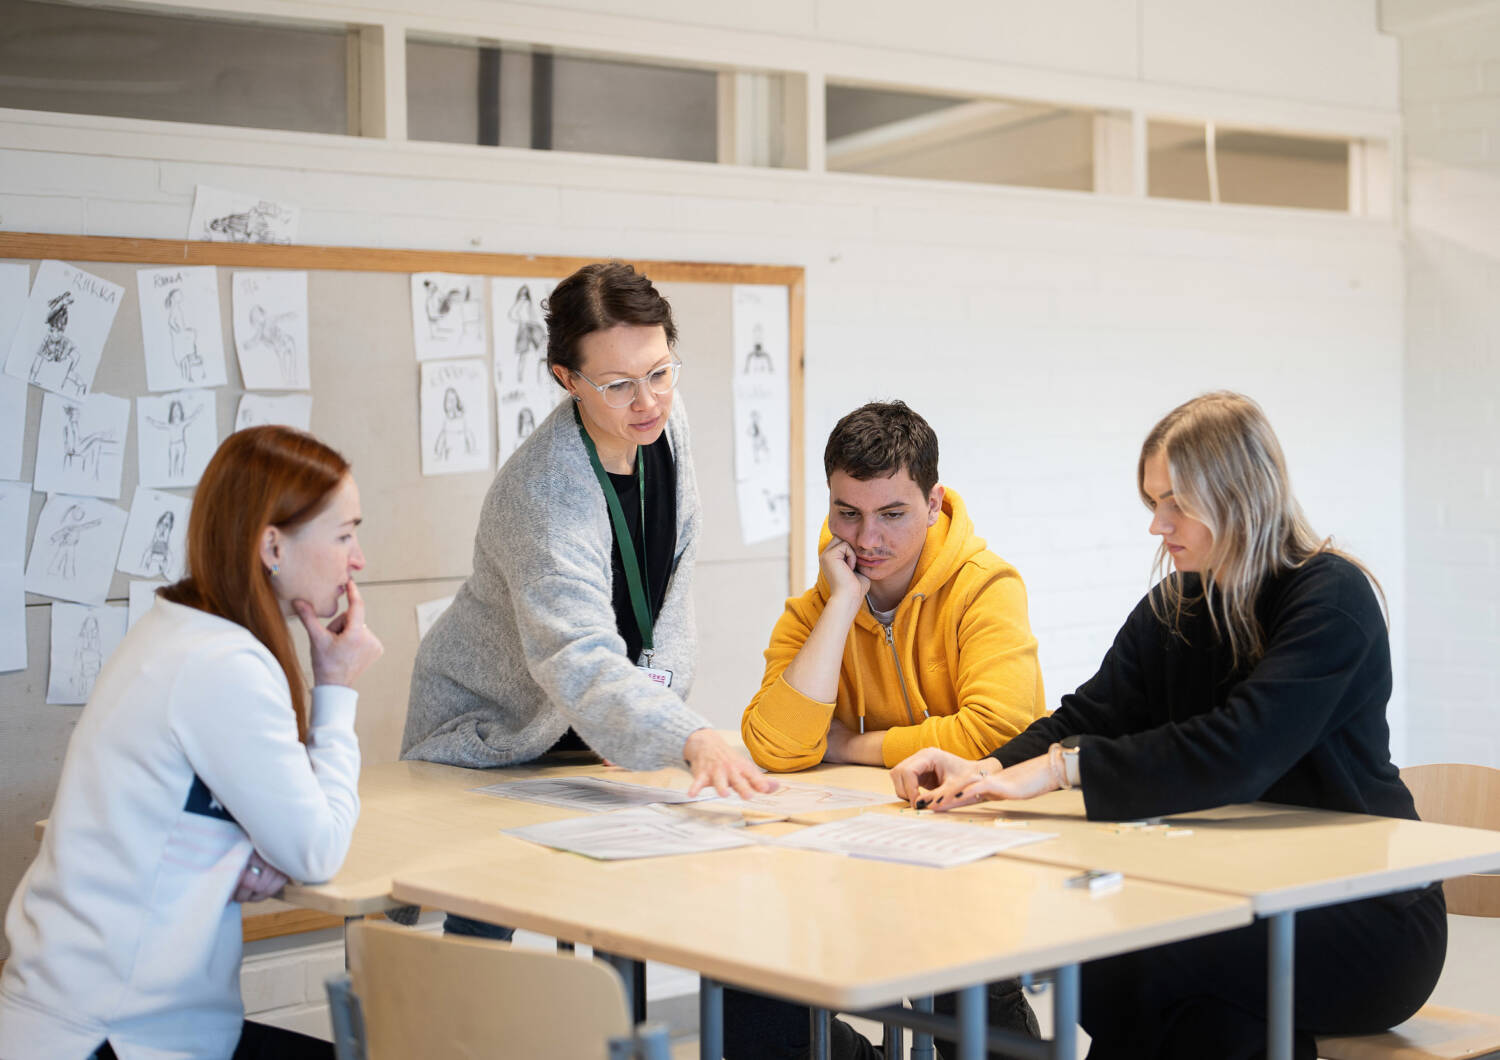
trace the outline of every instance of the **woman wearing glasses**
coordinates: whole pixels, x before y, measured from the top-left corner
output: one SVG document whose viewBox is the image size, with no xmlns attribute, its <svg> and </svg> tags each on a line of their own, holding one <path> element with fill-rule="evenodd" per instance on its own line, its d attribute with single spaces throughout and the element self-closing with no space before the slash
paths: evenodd
<svg viewBox="0 0 1500 1060">
<path fill-rule="evenodd" d="M 482 508 L 470 577 L 423 641 L 415 662 L 402 756 L 470 767 L 489 767 L 529 761 L 551 751 L 586 747 L 622 766 L 645 769 L 684 763 L 691 773 L 693 794 L 706 786 L 747 796 L 775 787 L 746 757 L 733 751 L 684 700 L 692 681 L 695 648 L 692 579 L 701 521 L 685 413 L 674 397 L 681 366 L 672 350 L 677 336 L 669 305 L 647 278 L 623 263 L 590 264 L 558 284 L 547 301 L 548 368 L 569 397 L 536 428 L 497 475 Z"/>
</svg>

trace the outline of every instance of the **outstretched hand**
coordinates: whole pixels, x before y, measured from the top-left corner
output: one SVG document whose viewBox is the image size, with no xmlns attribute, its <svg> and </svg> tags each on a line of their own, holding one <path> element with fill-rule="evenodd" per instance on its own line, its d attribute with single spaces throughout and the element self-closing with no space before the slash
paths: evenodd
<svg viewBox="0 0 1500 1060">
<path fill-rule="evenodd" d="M 761 772 L 758 767 L 745 756 L 732 749 L 719 734 L 708 728 L 702 728 L 690 734 L 684 745 L 683 756 L 693 779 L 687 793 L 690 797 L 697 796 L 705 787 L 712 786 L 722 797 L 735 793 L 748 800 L 758 793 L 770 793 L 779 787 L 778 782 Z"/>
<path fill-rule="evenodd" d="M 324 625 L 318 618 L 313 606 L 305 600 L 294 600 L 292 605 L 308 634 L 315 685 L 333 684 L 351 687 L 361 672 L 383 654 L 383 645 L 365 624 L 365 608 L 361 594 L 352 579 L 347 584 L 348 608 Z"/>
</svg>

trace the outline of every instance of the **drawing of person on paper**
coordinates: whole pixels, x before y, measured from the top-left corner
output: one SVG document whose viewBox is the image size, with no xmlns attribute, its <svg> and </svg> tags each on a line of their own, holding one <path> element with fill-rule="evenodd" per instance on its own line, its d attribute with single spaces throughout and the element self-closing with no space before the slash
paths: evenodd
<svg viewBox="0 0 1500 1060">
<path fill-rule="evenodd" d="M 175 523 L 175 514 L 170 510 L 165 510 L 158 518 L 153 529 L 152 536 L 142 556 L 141 567 L 150 576 L 169 577 L 168 572 L 172 564 L 170 537 Z"/>
<path fill-rule="evenodd" d="M 534 413 L 530 407 L 522 407 L 517 414 L 516 437 L 518 443 L 528 437 L 533 431 L 535 427 Z"/>
<path fill-rule="evenodd" d="M 114 438 L 109 432 L 94 432 L 86 435 L 82 434 L 80 423 L 81 408 L 77 405 L 67 404 L 64 408 L 64 442 L 63 457 L 64 467 L 72 467 L 76 461 L 81 470 L 92 473 L 95 479 L 99 479 L 101 456 L 113 450 Z"/>
<path fill-rule="evenodd" d="M 468 425 L 463 403 L 456 389 L 449 386 L 445 391 L 443 400 L 444 422 L 435 441 L 434 452 L 439 460 L 446 462 L 460 449 L 465 455 L 473 455 L 477 450 L 474 436 Z"/>
<path fill-rule="evenodd" d="M 49 300 L 46 319 L 47 331 L 34 356 L 28 382 L 39 385 L 39 377 L 44 367 L 49 364 L 62 364 L 66 366 L 63 373 L 62 385 L 81 395 L 87 388 L 78 378 L 75 371 L 79 357 L 78 346 L 65 333 L 69 318 L 68 309 L 74 298 L 72 292 L 65 290 Z"/>
<path fill-rule="evenodd" d="M 190 414 L 185 414 L 182 402 L 175 399 L 170 402 L 167 421 L 165 423 L 149 415 L 145 417 L 146 421 L 158 429 L 168 433 L 168 473 L 174 478 L 179 478 L 185 475 L 187 448 L 187 428 L 203 410 L 203 406 L 197 406 Z"/>
<path fill-rule="evenodd" d="M 284 382 L 290 386 L 294 386 L 298 383 L 296 339 L 282 327 L 282 323 L 296 317 L 296 310 L 290 311 L 269 319 L 266 310 L 262 305 L 256 304 L 250 308 L 248 318 L 254 333 L 244 344 L 247 349 L 262 346 L 275 354 Z"/>
<path fill-rule="evenodd" d="M 481 303 L 474 297 L 470 288 L 466 286 L 443 289 L 431 279 L 425 279 L 422 286 L 426 292 L 424 306 L 429 328 L 429 336 L 435 339 L 449 338 L 454 332 L 454 318 L 457 317 L 458 334 L 463 335 L 480 332 L 483 323 Z"/>
<path fill-rule="evenodd" d="M 85 522 L 86 511 L 78 505 L 70 505 L 64 514 L 59 528 L 50 535 L 49 542 L 54 549 L 47 569 L 48 574 L 71 580 L 76 577 L 76 553 L 81 538 L 84 532 L 100 525 L 103 520 L 97 519 Z"/>
<path fill-rule="evenodd" d="M 164 303 L 167 310 L 167 323 L 171 344 L 171 354 L 184 382 L 201 382 L 205 376 L 203 360 L 198 350 L 197 329 L 193 327 L 188 318 L 182 288 L 172 288 L 167 294 Z"/>
<path fill-rule="evenodd" d="M 208 227 L 212 232 L 223 233 L 231 242 L 276 243 L 289 241 L 279 237 L 276 225 L 286 219 L 287 213 L 278 204 L 262 200 L 245 211 L 228 214 L 209 220 Z"/>
<path fill-rule="evenodd" d="M 766 432 L 761 423 L 761 415 L 759 410 L 750 410 L 748 434 L 751 444 L 754 463 L 760 464 L 770 455 L 770 447 Z"/>
<path fill-rule="evenodd" d="M 74 672 L 72 676 L 73 687 L 78 696 L 85 698 L 89 695 L 102 667 L 103 657 L 102 642 L 97 618 L 91 614 L 86 616 L 80 626 L 74 653 Z"/>
<path fill-rule="evenodd" d="M 529 285 L 523 283 L 518 289 L 506 318 L 516 325 L 514 352 L 516 358 L 518 383 L 524 378 L 527 355 L 544 351 L 547 338 L 546 329 L 532 296 Z M 541 371 L 545 374 L 544 356 Z"/>
<path fill-rule="evenodd" d="M 749 375 L 756 374 L 772 374 L 774 370 L 774 363 L 768 351 L 763 346 L 764 334 L 763 326 L 758 323 L 753 327 L 753 346 L 746 356 L 743 374 Z"/>
</svg>

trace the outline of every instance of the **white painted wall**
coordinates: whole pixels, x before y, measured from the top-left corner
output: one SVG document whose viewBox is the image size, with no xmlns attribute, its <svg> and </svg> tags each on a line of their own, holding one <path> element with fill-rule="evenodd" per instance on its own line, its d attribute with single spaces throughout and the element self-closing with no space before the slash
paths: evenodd
<svg viewBox="0 0 1500 1060">
<path fill-rule="evenodd" d="M 1409 620 L 1410 757 L 1414 761 L 1460 761 L 1500 766 L 1500 488 L 1500 2 L 1419 4 L 1406 0 L 1385 5 L 1385 22 L 1401 43 L 1402 102 L 1408 158 L 1407 335 L 1405 390 Z"/>
</svg>

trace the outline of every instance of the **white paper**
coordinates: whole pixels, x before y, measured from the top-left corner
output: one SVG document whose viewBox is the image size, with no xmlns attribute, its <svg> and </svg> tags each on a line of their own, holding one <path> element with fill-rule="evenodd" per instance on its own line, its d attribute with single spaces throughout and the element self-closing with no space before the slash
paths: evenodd
<svg viewBox="0 0 1500 1060">
<path fill-rule="evenodd" d="M 289 244 L 296 241 L 300 212 L 297 207 L 264 199 L 254 194 L 231 191 L 197 184 L 188 235 L 189 240 L 224 242 Z"/>
<path fill-rule="evenodd" d="M 419 635 L 419 640 L 424 638 L 438 618 L 445 612 L 455 599 L 453 594 L 445 597 L 417 604 L 415 609 Z"/>
<path fill-rule="evenodd" d="M 29 388 L 24 381 L 0 373 L 0 479 L 20 479 L 22 472 Z"/>
<path fill-rule="evenodd" d="M 567 394 L 555 381 L 547 367 L 547 338 L 542 303 L 557 283 L 552 279 L 494 278 L 491 284 L 491 302 L 496 323 L 493 374 L 497 405 L 497 461 L 502 465 Z"/>
<path fill-rule="evenodd" d="M 748 800 L 736 794 L 714 799 L 704 804 L 710 806 L 722 804 L 740 809 L 785 815 L 857 808 L 885 804 L 898 801 L 892 793 L 876 793 L 839 787 L 788 783 L 783 782 L 777 790 L 769 793 L 758 793 Z"/>
<path fill-rule="evenodd" d="M 24 563 L 25 553 L 25 537 L 29 516 L 32 488 L 27 482 L 0 481 L 0 563 L 12 562 Z"/>
<path fill-rule="evenodd" d="M 0 558 L 0 673 L 27 669 L 28 663 L 25 610 L 24 572 L 20 563 Z"/>
<path fill-rule="evenodd" d="M 482 356 L 487 352 L 483 278 L 435 272 L 413 274 L 410 279 L 415 353 L 418 360 Z"/>
<path fill-rule="evenodd" d="M 137 397 L 139 484 L 157 487 L 190 487 L 195 485 L 219 444 L 214 392 L 196 390 Z"/>
<path fill-rule="evenodd" d="M 52 604 L 50 667 L 46 703 L 51 704 L 81 704 L 86 702 L 102 667 L 123 638 L 127 629 L 127 608 L 115 606 L 88 607 L 71 604 Z"/>
<path fill-rule="evenodd" d="M 30 288 L 30 271 L 28 266 L 23 264 L 0 264 L 0 350 L 7 350 L 24 314 Z"/>
<path fill-rule="evenodd" d="M 781 286 L 743 285 L 734 287 L 732 331 L 735 351 L 735 373 L 733 385 L 736 489 L 739 505 L 742 540 L 748 545 L 789 533 L 790 478 L 788 380 L 789 344 L 789 305 L 787 288 Z"/>
<path fill-rule="evenodd" d="M 75 494 L 119 499 L 121 489 L 125 447 L 130 415 L 130 400 L 97 392 L 82 398 L 66 398 L 50 393 L 44 394 L 39 426 L 33 486 L 38 492 Z"/>
<path fill-rule="evenodd" d="M 485 365 L 482 359 L 450 361 L 428 361 L 421 364 L 420 420 L 422 472 L 425 476 L 489 469 L 491 448 L 487 382 Z"/>
<path fill-rule="evenodd" d="M 595 859 L 612 860 L 697 853 L 752 845 L 754 841 L 747 837 L 743 830 L 679 817 L 643 807 L 614 813 L 567 819 L 536 825 L 504 830 L 508 834 L 537 844 L 581 854 Z"/>
<path fill-rule="evenodd" d="M 234 430 L 239 430 L 258 425 L 283 425 L 307 432 L 311 430 L 312 394 L 290 394 L 278 395 L 247 393 L 242 396 L 238 409 Z"/>
<path fill-rule="evenodd" d="M 133 627 L 155 603 L 157 590 L 168 582 L 157 580 L 134 580 L 129 583 L 128 592 L 128 627 Z"/>
<path fill-rule="evenodd" d="M 223 386 L 227 383 L 217 271 L 213 266 L 139 270 L 137 277 L 148 388 L 155 392 L 195 386 Z"/>
<path fill-rule="evenodd" d="M 10 346 L 4 368 L 6 373 L 63 396 L 80 397 L 88 394 L 123 293 L 122 287 L 60 261 L 45 260 L 41 264 Z"/>
<path fill-rule="evenodd" d="M 120 551 L 117 569 L 128 574 L 175 581 L 182 577 L 185 555 L 186 539 L 191 501 L 187 498 L 137 485 L 134 495 Z"/>
<path fill-rule="evenodd" d="M 303 271 L 277 271 L 273 272 L 236 272 L 232 279 L 234 337 L 244 385 L 247 390 L 310 390 L 307 272 Z"/>
<path fill-rule="evenodd" d="M 874 859 L 937 867 L 950 867 L 985 858 L 1002 850 L 1055 837 L 1051 834 L 1003 830 L 984 825 L 886 813 L 867 813 L 824 824 L 816 825 L 769 841 L 782 845 Z"/>
<path fill-rule="evenodd" d="M 565 778 L 541 778 L 506 782 L 470 789 L 476 793 L 538 803 L 563 809 L 597 813 L 650 805 L 707 801 L 712 795 L 687 796 L 685 792 L 667 788 L 639 785 L 595 777 L 569 777 Z"/>
<path fill-rule="evenodd" d="M 125 510 L 100 499 L 57 494 L 49 497 L 39 517 L 26 570 L 25 587 L 29 592 L 95 606 L 103 604 L 110 584 L 127 517 Z"/>
</svg>

